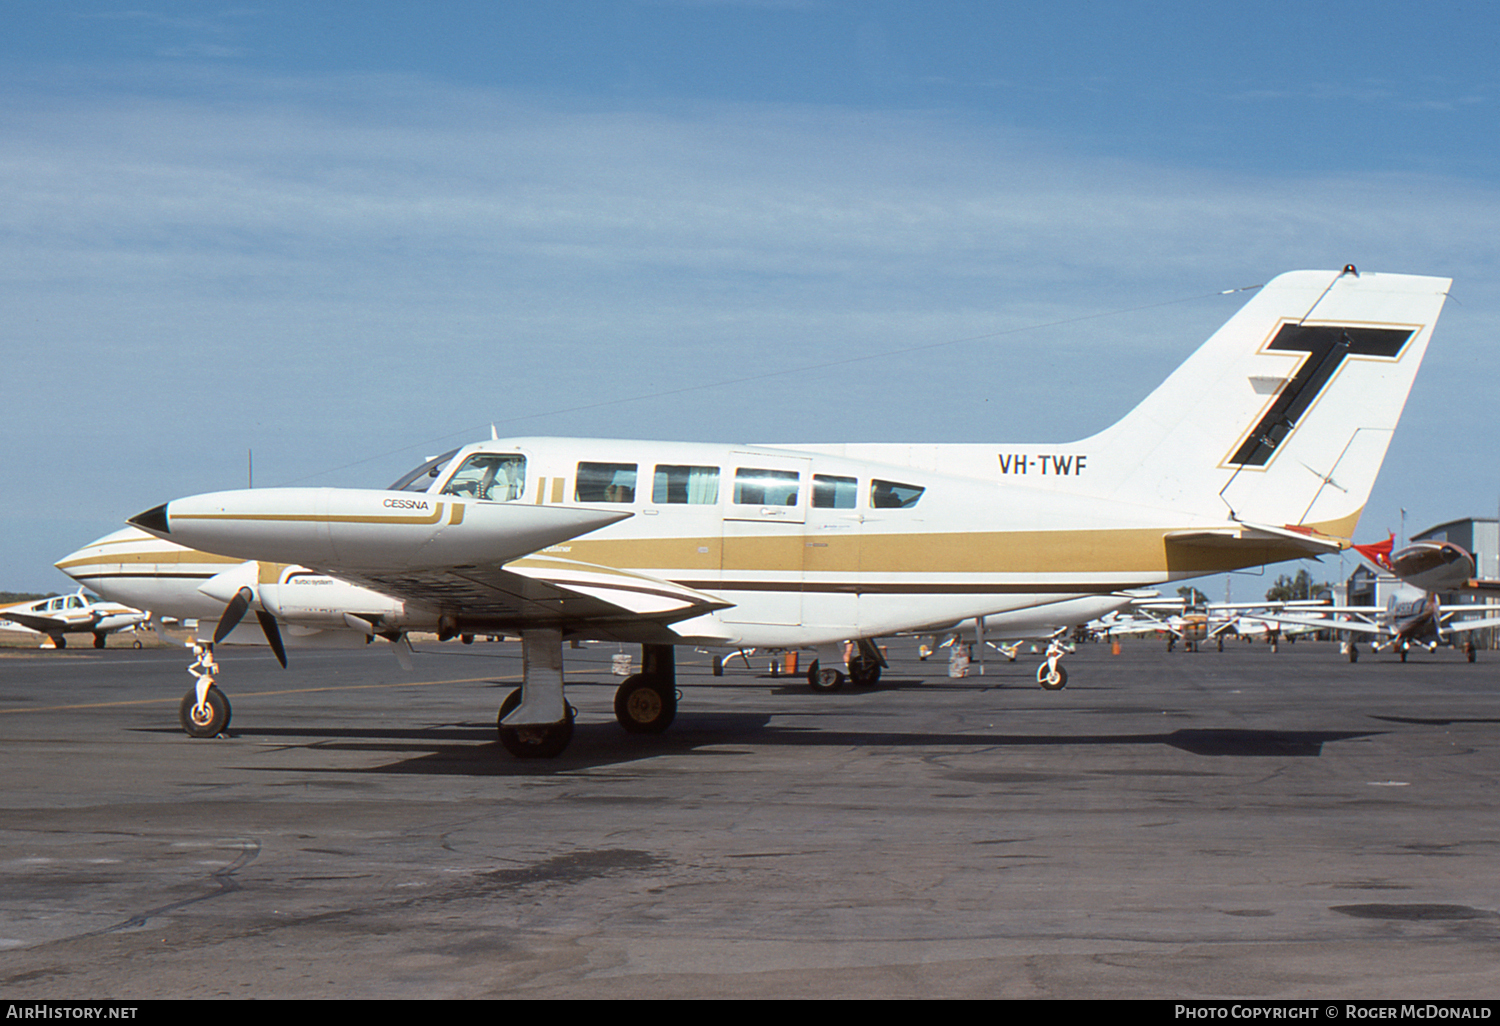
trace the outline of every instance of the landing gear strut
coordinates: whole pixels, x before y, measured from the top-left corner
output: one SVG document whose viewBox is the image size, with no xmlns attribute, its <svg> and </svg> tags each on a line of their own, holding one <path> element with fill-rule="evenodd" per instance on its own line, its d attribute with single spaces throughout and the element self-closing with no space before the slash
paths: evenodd
<svg viewBox="0 0 1500 1026">
<path fill-rule="evenodd" d="M 522 631 L 523 679 L 522 687 L 508 696 L 498 712 L 497 727 L 500 743 L 517 758 L 554 758 L 567 748 L 573 736 L 573 711 L 563 697 L 562 635 L 559 629 L 542 629 Z"/>
<path fill-rule="evenodd" d="M 850 680 L 856 685 L 867 686 L 873 685 L 879 681 L 885 662 L 879 649 L 871 639 L 859 639 L 856 643 L 857 650 L 848 663 Z"/>
</svg>

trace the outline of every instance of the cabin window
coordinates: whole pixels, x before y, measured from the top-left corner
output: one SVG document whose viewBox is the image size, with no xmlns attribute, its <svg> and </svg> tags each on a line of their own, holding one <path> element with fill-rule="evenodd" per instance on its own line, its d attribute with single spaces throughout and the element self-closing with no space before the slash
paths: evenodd
<svg viewBox="0 0 1500 1026">
<path fill-rule="evenodd" d="M 875 479 L 871 483 L 870 504 L 872 508 L 912 508 L 917 504 L 925 489 L 919 486 Z"/>
<path fill-rule="evenodd" d="M 658 504 L 695 504 L 708 505 L 717 504 L 720 468 L 716 466 L 656 465 L 653 479 L 652 502 Z"/>
<path fill-rule="evenodd" d="M 579 462 L 575 484 L 575 500 L 580 502 L 601 503 L 634 503 L 637 472 L 637 464 Z"/>
<path fill-rule="evenodd" d="M 857 496 L 857 478 L 817 474 L 813 478 L 812 506 L 816 508 L 855 509 Z"/>
<path fill-rule="evenodd" d="M 744 505 L 797 506 L 800 476 L 796 471 L 752 468 L 739 468 L 736 472 L 734 503 Z"/>
<path fill-rule="evenodd" d="M 469 456 L 452 476 L 443 489 L 442 494 L 497 502 L 512 501 L 520 498 L 524 490 L 526 458 L 518 454 L 475 453 Z"/>
<path fill-rule="evenodd" d="M 458 452 L 456 448 L 439 456 L 430 458 L 422 464 L 389 486 L 386 490 L 401 491 L 424 492 L 430 488 L 435 480 Z"/>
</svg>

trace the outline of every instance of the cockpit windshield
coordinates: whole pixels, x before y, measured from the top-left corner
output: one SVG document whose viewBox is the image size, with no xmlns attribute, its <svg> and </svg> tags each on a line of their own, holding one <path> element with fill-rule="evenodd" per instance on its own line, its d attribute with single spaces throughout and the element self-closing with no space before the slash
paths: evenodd
<svg viewBox="0 0 1500 1026">
<path fill-rule="evenodd" d="M 386 490 L 424 492 L 430 488 L 434 481 L 459 450 L 455 449 L 441 455 L 431 458 L 389 486 Z"/>
<path fill-rule="evenodd" d="M 446 483 L 443 494 L 496 502 L 515 501 L 524 493 L 526 458 L 521 454 L 475 453 L 470 455 Z"/>
</svg>

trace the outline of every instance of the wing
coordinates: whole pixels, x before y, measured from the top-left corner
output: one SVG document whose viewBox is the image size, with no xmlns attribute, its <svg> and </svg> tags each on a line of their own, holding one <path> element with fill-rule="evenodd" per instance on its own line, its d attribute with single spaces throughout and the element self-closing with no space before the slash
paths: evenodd
<svg viewBox="0 0 1500 1026">
<path fill-rule="evenodd" d="M 88 629 L 87 625 L 70 623 L 60 619 L 28 613 L 8 611 L 0 614 L 0 621 L 10 621 L 38 633 L 55 634 L 66 632 L 80 632 Z"/>
<path fill-rule="evenodd" d="M 450 496 L 368 490 L 282 488 L 213 493 L 175 500 L 131 518 L 131 524 L 162 539 L 212 553 L 248 560 L 296 564 L 399 600 L 437 624 L 439 635 L 553 629 L 572 635 L 654 643 L 673 643 L 716 636 L 711 624 L 676 631 L 670 627 L 728 606 L 722 600 L 663 579 L 551 557 L 546 548 L 631 517 L 629 510 L 463 500 Z M 381 615 L 355 617 L 382 630 Z"/>
<path fill-rule="evenodd" d="M 1291 625 L 1318 629 L 1350 631 L 1374 635 L 1384 635 L 1392 633 L 1389 629 L 1367 619 L 1349 615 L 1315 616 L 1269 612 L 1256 615 L 1256 619 L 1268 621 L 1281 626 Z M 1351 610 L 1356 609 L 1363 611 L 1365 607 L 1347 607 Z M 1372 606 L 1370 615 L 1377 611 Z"/>
<path fill-rule="evenodd" d="M 713 596 L 652 576 L 543 555 L 532 555 L 495 568 L 478 567 L 444 568 L 415 571 L 336 571 L 334 576 L 411 603 L 449 612 L 453 633 L 515 632 L 535 628 L 559 629 L 569 634 L 645 643 L 677 643 L 687 639 L 713 639 L 702 624 L 685 633 L 672 627 L 733 605 Z"/>
<path fill-rule="evenodd" d="M 1493 627 L 1500 626 L 1500 616 L 1492 616 L 1484 618 L 1464 620 L 1452 619 L 1444 619 L 1441 629 L 1446 633 L 1465 632 Z M 1466 611 L 1466 607 L 1447 607 L 1446 616 L 1456 617 Z M 1480 610 L 1493 611 L 1494 607 L 1475 607 Z"/>
</svg>

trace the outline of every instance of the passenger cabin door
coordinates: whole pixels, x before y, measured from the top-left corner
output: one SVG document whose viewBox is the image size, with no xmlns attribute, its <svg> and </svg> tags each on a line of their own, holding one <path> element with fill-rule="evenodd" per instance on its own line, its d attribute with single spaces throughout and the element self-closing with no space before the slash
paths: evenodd
<svg viewBox="0 0 1500 1026">
<path fill-rule="evenodd" d="M 747 453 L 732 453 L 723 495 L 723 541 L 721 549 L 721 589 L 735 605 L 721 614 L 725 622 L 797 626 L 801 624 L 804 532 L 811 487 L 810 459 Z"/>
</svg>

